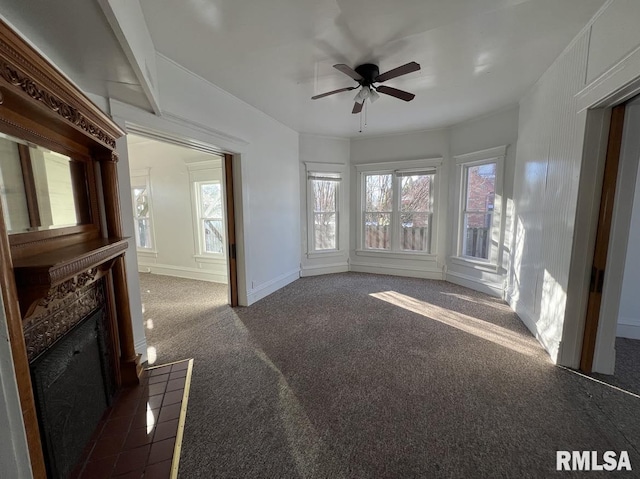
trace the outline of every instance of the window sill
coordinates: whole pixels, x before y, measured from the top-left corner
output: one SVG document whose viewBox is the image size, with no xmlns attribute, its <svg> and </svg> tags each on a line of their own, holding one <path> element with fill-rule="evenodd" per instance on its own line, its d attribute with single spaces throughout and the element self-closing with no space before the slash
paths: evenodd
<svg viewBox="0 0 640 479">
<path fill-rule="evenodd" d="M 438 255 L 434 254 L 421 252 L 402 252 L 382 250 L 356 249 L 356 256 L 382 257 L 396 259 L 405 259 L 403 260 L 414 259 L 424 261 L 430 261 L 428 260 L 436 261 Z"/>
<path fill-rule="evenodd" d="M 497 273 L 499 269 L 498 265 L 491 263 L 487 261 L 478 260 L 465 257 L 455 256 L 450 258 L 452 263 L 472 268 L 477 270 L 489 272 L 493 273 Z"/>
<path fill-rule="evenodd" d="M 324 258 L 333 257 L 338 257 L 345 256 L 346 252 L 343 250 L 328 250 L 326 251 L 316 251 L 307 253 L 307 258 L 312 259 Z"/>
<path fill-rule="evenodd" d="M 156 250 L 146 249 L 137 249 L 136 252 L 138 256 L 149 258 L 156 258 L 158 257 L 158 253 Z"/>
<path fill-rule="evenodd" d="M 194 255 L 194 258 L 197 263 L 222 264 L 227 263 L 224 254 L 219 254 L 213 255 Z"/>
</svg>

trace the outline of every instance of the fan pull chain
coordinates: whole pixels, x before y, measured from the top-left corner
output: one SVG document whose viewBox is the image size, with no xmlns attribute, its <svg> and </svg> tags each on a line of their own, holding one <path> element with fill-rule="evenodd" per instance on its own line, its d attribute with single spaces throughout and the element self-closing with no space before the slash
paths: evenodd
<svg viewBox="0 0 640 479">
<path fill-rule="evenodd" d="M 366 130 L 367 124 L 367 103 L 365 99 L 364 104 L 364 126 Z"/>
<path fill-rule="evenodd" d="M 362 116 L 363 114 L 361 109 L 359 117 L 360 121 L 360 126 L 359 133 L 362 133 L 363 125 L 362 127 L 363 123 Z"/>
</svg>

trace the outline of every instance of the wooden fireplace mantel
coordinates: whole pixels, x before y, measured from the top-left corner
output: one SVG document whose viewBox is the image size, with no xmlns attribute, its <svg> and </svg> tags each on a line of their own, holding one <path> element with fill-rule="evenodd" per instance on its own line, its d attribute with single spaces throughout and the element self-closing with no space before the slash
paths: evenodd
<svg viewBox="0 0 640 479">
<path fill-rule="evenodd" d="M 119 193 L 116 142 L 125 132 L 82 93 L 79 89 L 4 22 L 0 20 L 0 132 L 85 163 L 87 193 L 84 200 L 87 221 L 79 221 L 77 226 L 9 235 L 0 195 L 0 291 L 7 321 L 14 366 L 33 474 L 38 479 L 47 477 L 47 473 L 30 373 L 30 359 L 38 352 L 33 348 L 28 351 L 24 333 L 34 332 L 35 337 L 48 334 L 44 346 L 59 336 L 35 328 L 34 324 L 41 319 L 43 307 L 49 311 L 65 304 L 62 299 L 75 292 L 81 295 L 100 281 L 99 289 L 112 329 L 118 386 L 137 383 L 141 357 L 135 351 L 124 256 L 128 243 L 124 238 Z M 80 308 L 71 312 L 56 310 L 56 320 L 64 316 L 58 325 L 73 325 Z M 81 306 L 89 308 L 93 303 L 82 299 Z"/>
<path fill-rule="evenodd" d="M 98 238 L 86 242 L 23 258 L 14 261 L 14 273 L 17 285 L 21 312 L 23 318 L 28 317 L 36 302 L 43 297 L 54 287 L 88 270 L 98 268 L 104 271 L 112 266 L 112 260 L 126 251 L 128 243 L 126 238 Z"/>
</svg>

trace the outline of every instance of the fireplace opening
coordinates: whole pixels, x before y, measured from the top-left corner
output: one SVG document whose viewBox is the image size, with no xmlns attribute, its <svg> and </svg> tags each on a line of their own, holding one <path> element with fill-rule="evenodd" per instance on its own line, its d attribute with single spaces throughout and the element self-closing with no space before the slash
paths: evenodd
<svg viewBox="0 0 640 479">
<path fill-rule="evenodd" d="M 34 391 L 48 476 L 54 478 L 66 478 L 74 468 L 98 424 L 104 412 L 111 403 L 115 388 L 115 383 L 109 363 L 110 352 L 107 346 L 108 342 L 107 317 L 104 307 L 90 314 L 31 363 L 31 368 Z"/>
</svg>

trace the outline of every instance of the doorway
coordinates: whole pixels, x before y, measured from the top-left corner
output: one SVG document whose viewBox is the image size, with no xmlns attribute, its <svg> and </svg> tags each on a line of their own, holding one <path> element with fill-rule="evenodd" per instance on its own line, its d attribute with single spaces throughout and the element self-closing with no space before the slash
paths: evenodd
<svg viewBox="0 0 640 479">
<path fill-rule="evenodd" d="M 596 371 L 614 375 L 616 359 L 616 347 L 620 348 L 620 365 L 626 365 L 619 373 L 627 376 L 631 371 L 627 365 L 635 363 L 635 370 L 640 372 L 640 308 L 631 291 L 637 290 L 637 283 L 632 287 L 640 258 L 637 248 L 640 243 L 640 190 L 638 174 L 638 166 L 640 154 L 640 98 L 635 98 L 612 110 L 596 242 L 594 253 L 580 367 L 585 372 Z M 611 380 L 620 383 L 617 373 Z M 636 387 L 640 394 L 640 375 Z"/>
<path fill-rule="evenodd" d="M 127 144 L 132 202 L 130 206 L 134 225 L 137 261 L 140 278 L 143 313 L 149 363 L 153 364 L 160 354 L 162 359 L 165 355 L 154 342 L 154 338 L 165 337 L 170 330 L 179 326 L 179 315 L 165 310 L 164 306 L 188 308 L 203 308 L 209 311 L 221 306 L 238 304 L 235 244 L 235 210 L 234 205 L 232 159 L 231 155 L 198 149 L 134 132 L 127 135 Z M 165 328 L 161 336 L 157 328 Z"/>
</svg>

